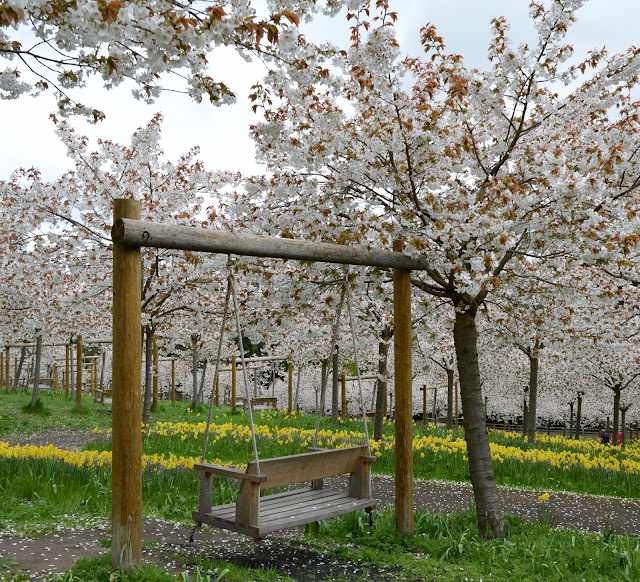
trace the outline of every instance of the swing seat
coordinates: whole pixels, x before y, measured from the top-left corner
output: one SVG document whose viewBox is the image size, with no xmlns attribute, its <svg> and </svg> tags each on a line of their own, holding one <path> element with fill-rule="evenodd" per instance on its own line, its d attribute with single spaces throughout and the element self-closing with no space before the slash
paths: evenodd
<svg viewBox="0 0 640 582">
<path fill-rule="evenodd" d="M 258 474 L 254 460 L 248 464 L 246 471 L 204 463 L 195 464 L 194 468 L 201 472 L 200 483 L 199 509 L 193 512 L 193 519 L 198 525 L 205 524 L 234 531 L 256 538 L 260 538 L 271 532 L 335 517 L 363 509 L 370 514 L 378 502 L 370 497 L 370 466 L 378 457 L 367 455 L 367 446 L 363 445 L 332 450 L 320 449 L 311 449 L 306 453 L 282 457 L 260 460 Z M 213 474 L 242 480 L 236 503 L 212 507 L 212 492 Z M 323 479 L 339 475 L 349 475 L 348 490 L 344 492 L 323 490 Z M 303 484 L 308 486 L 261 497 L 261 491 L 283 486 Z"/>
</svg>

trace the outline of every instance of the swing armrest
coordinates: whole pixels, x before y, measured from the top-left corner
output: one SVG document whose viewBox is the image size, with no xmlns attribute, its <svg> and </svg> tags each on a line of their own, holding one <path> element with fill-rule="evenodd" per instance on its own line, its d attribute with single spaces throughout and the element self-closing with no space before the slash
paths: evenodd
<svg viewBox="0 0 640 582">
<path fill-rule="evenodd" d="M 378 458 L 377 456 L 376 456 L 363 455 L 359 457 L 362 462 L 371 464 L 377 462 Z"/>
<path fill-rule="evenodd" d="M 214 474 L 225 477 L 239 479 L 257 483 L 261 483 L 267 481 L 267 476 L 259 474 L 249 474 L 244 471 L 234 468 L 215 465 L 207 463 L 196 463 L 193 468 L 207 474 Z"/>
</svg>

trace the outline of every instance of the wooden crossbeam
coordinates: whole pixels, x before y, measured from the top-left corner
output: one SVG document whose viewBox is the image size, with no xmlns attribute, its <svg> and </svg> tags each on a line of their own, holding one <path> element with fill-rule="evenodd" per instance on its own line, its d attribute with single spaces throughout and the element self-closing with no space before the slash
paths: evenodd
<svg viewBox="0 0 640 582">
<path fill-rule="evenodd" d="M 132 247 L 148 247 L 242 255 L 344 264 L 411 270 L 425 270 L 429 268 L 425 259 L 410 257 L 398 251 L 375 250 L 362 246 L 351 246 L 222 231 L 208 230 L 190 227 L 155 223 L 123 218 L 116 220 L 112 228 L 112 239 L 115 243 Z"/>
</svg>

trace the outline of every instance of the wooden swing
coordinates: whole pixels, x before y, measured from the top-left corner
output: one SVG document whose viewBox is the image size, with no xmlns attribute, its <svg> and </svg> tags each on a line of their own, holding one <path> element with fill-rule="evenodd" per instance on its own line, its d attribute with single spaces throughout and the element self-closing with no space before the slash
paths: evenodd
<svg viewBox="0 0 640 582">
<path fill-rule="evenodd" d="M 193 467 L 200 472 L 199 508 L 192 514 L 197 526 L 205 524 L 238 532 L 258 539 L 268 533 L 335 517 L 363 509 L 369 513 L 370 521 L 377 501 L 370 496 L 371 464 L 378 459 L 370 453 L 362 387 L 360 383 L 366 444 L 331 450 L 316 448 L 321 417 L 318 413 L 314 446 L 305 453 L 262 460 L 258 458 L 252 407 L 248 407 L 254 457 L 245 471 L 211 464 L 205 462 L 213 404 L 211 399 L 205 433 L 202 460 Z M 233 274 L 229 267 L 228 283 L 215 372 L 217 378 L 230 297 L 233 301 L 246 396 L 248 401 L 248 386 Z M 240 488 L 236 502 L 212 507 L 213 475 L 241 480 Z M 354 328 L 349 297 L 349 288 L 345 279 L 334 327 L 330 354 L 335 350 L 339 317 L 346 296 L 350 320 L 356 367 L 359 371 Z M 323 489 L 323 479 L 341 475 L 348 475 L 348 486 L 345 492 Z M 307 485 L 284 492 L 261 496 L 261 491 L 301 484 Z M 324 392 L 320 408 L 324 410 Z M 190 537 L 193 542 L 194 527 Z"/>
</svg>

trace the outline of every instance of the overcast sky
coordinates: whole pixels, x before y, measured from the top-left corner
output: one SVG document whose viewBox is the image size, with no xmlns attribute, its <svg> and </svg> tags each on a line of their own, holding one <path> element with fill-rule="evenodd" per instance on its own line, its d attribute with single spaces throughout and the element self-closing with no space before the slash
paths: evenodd
<svg viewBox="0 0 640 582">
<path fill-rule="evenodd" d="M 167 155 L 173 159 L 196 144 L 201 147 L 201 158 L 210 169 L 254 171 L 257 167 L 253 161 L 253 146 L 248 136 L 248 127 L 254 120 L 246 97 L 250 87 L 263 72 L 261 65 L 247 66 L 231 49 L 220 51 L 212 60 L 216 76 L 225 80 L 239 98 L 236 105 L 218 108 L 206 103 L 194 104 L 184 95 L 165 95 L 152 106 L 135 101 L 126 87 L 111 91 L 91 89 L 84 102 L 105 110 L 108 119 L 93 127 L 78 119 L 71 121 L 76 129 L 94 139 L 100 137 L 127 144 L 132 133 L 160 110 L 164 115 L 163 146 Z M 513 41 L 531 41 L 535 37 L 527 17 L 529 0 L 392 0 L 392 6 L 399 13 L 398 30 L 401 47 L 407 52 L 419 54 L 419 29 L 428 22 L 435 24 L 450 51 L 464 54 L 466 66 L 481 67 L 485 65 L 490 32 L 489 22 L 493 16 L 505 16 L 511 24 Z M 45 178 L 52 179 L 71 167 L 64 150 L 54 133 L 48 114 L 56 108 L 52 99 L 23 97 L 20 101 L 0 101 L 1 125 L 4 139 L 0 140 L 0 179 L 6 179 L 13 169 L 22 166 L 40 168 Z M 606 46 L 610 53 L 623 51 L 631 45 L 640 46 L 640 0 L 591 0 L 578 14 L 578 21 L 568 36 L 579 57 L 592 48 Z M 336 26 L 318 22 L 308 34 L 315 40 L 334 33 Z"/>
</svg>

